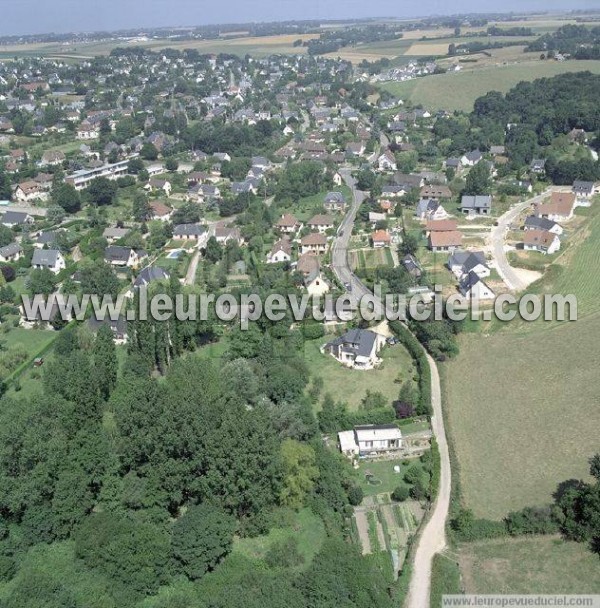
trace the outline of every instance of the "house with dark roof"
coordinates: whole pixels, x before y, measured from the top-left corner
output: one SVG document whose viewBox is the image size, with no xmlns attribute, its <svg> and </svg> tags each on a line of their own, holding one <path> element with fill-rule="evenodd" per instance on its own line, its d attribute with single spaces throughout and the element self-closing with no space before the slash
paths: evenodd
<svg viewBox="0 0 600 608">
<path fill-rule="evenodd" d="M 592 197 L 595 194 L 600 191 L 600 188 L 596 189 L 595 183 L 590 181 L 576 180 L 572 186 L 572 191 L 576 196 L 578 200 L 582 200 L 586 201 Z"/>
<path fill-rule="evenodd" d="M 564 230 L 562 226 L 556 222 L 547 218 L 530 215 L 525 220 L 523 229 L 526 231 L 533 230 L 538 230 L 550 232 L 559 236 L 563 234 Z"/>
<path fill-rule="evenodd" d="M 23 252 L 21 245 L 17 242 L 13 242 L 3 247 L 0 247 L 0 261 L 5 263 L 10 262 L 14 262 L 19 260 Z"/>
<path fill-rule="evenodd" d="M 173 228 L 173 239 L 180 240 L 185 240 L 196 241 L 200 247 L 206 246 L 209 236 L 208 230 L 205 226 L 198 224 L 179 224 Z"/>
<path fill-rule="evenodd" d="M 492 207 L 492 195 L 462 195 L 460 208 L 462 213 L 471 215 L 475 214 L 480 215 L 490 215 Z"/>
<path fill-rule="evenodd" d="M 1 224 L 10 228 L 17 226 L 21 226 L 34 223 L 34 218 L 28 214 L 24 212 L 8 211 L 2 215 L 0 221 Z"/>
<path fill-rule="evenodd" d="M 485 255 L 482 251 L 476 251 L 472 252 L 464 251 L 456 251 L 448 258 L 447 266 L 455 276 L 459 279 L 470 272 L 474 272 L 481 278 L 489 277 L 491 272 L 486 260 Z"/>
<path fill-rule="evenodd" d="M 136 278 L 133 285 L 135 289 L 139 289 L 141 287 L 146 287 L 151 283 L 157 281 L 168 281 L 170 278 L 170 274 L 164 269 L 158 266 L 148 266 L 142 269 Z"/>
<path fill-rule="evenodd" d="M 369 330 L 359 329 L 352 329 L 341 336 L 323 346 L 322 351 L 331 355 L 342 364 L 348 367 L 359 370 L 367 370 L 372 369 L 381 362 L 377 355 L 385 343 L 385 337 Z"/>
<path fill-rule="evenodd" d="M 447 219 L 448 214 L 438 199 L 421 199 L 417 205 L 415 211 L 415 217 L 421 221 L 426 220 L 431 221 Z"/>
<path fill-rule="evenodd" d="M 489 300 L 495 298 L 495 294 L 483 280 L 483 279 L 479 277 L 475 271 L 471 271 L 462 278 L 459 284 L 459 291 L 463 297 L 473 300 Z"/>
<path fill-rule="evenodd" d="M 141 250 L 136 251 L 135 249 L 129 247 L 112 245 L 105 248 L 104 261 L 112 266 L 119 267 L 137 268 L 143 258 L 147 257 L 147 253 L 145 251 Z"/>
<path fill-rule="evenodd" d="M 415 257 L 411 254 L 407 254 L 401 261 L 402 265 L 405 269 L 412 277 L 416 279 L 420 279 L 423 273 L 422 269 L 419 263 Z"/>
<path fill-rule="evenodd" d="M 324 208 L 329 212 L 342 212 L 346 210 L 347 204 L 343 193 L 338 191 L 337 191 L 327 193 L 324 200 Z"/>
<path fill-rule="evenodd" d="M 41 269 L 46 268 L 56 275 L 57 274 L 66 267 L 65 261 L 60 251 L 59 250 L 45 249 L 35 249 L 33 253 L 31 264 L 34 269 Z"/>
<path fill-rule="evenodd" d="M 108 317 L 100 320 L 94 314 L 88 319 L 87 324 L 90 331 L 95 335 L 102 326 L 107 326 L 110 330 L 113 336 L 113 340 L 116 345 L 125 344 L 128 338 L 127 327 L 127 320 L 123 315 L 114 320 Z"/>
</svg>

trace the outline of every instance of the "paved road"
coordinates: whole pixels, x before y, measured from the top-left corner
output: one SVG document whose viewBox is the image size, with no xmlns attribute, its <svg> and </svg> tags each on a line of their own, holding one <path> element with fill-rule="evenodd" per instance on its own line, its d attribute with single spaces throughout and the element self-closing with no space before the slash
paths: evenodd
<svg viewBox="0 0 600 608">
<path fill-rule="evenodd" d="M 431 420 L 433 433 L 437 441 L 441 460 L 440 485 L 437 499 L 432 508 L 431 515 L 419 538 L 415 556 L 407 601 L 408 608 L 429 608 L 432 561 L 435 554 L 443 551 L 446 546 L 445 524 L 449 508 L 451 485 L 451 477 L 450 460 L 442 410 L 440 381 L 436 362 L 427 354 L 431 370 L 432 401 L 433 415 Z M 332 267 L 339 280 L 350 287 L 351 294 L 356 299 L 371 293 L 366 287 L 352 272 L 348 265 L 347 254 L 348 245 L 357 211 L 366 194 L 355 189 L 355 182 L 348 169 L 339 171 L 353 193 L 353 203 L 348 213 L 342 222 L 332 250 Z M 379 301 L 379 306 L 383 308 L 383 303 Z"/>
<path fill-rule="evenodd" d="M 508 211 L 497 220 L 497 225 L 492 228 L 490 236 L 491 252 L 499 274 L 509 289 L 516 291 L 521 291 L 527 288 L 528 284 L 510 265 L 507 258 L 505 247 L 505 237 L 510 228 L 511 224 L 530 206 L 540 203 L 551 194 L 552 191 L 560 191 L 565 189 L 558 187 L 552 187 L 537 196 L 517 204 Z"/>
</svg>

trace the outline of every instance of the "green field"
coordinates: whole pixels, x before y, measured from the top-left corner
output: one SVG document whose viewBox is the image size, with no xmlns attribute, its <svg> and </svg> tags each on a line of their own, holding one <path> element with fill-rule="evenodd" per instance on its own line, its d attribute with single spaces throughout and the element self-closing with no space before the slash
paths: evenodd
<svg viewBox="0 0 600 608">
<path fill-rule="evenodd" d="M 598 556 L 589 551 L 585 545 L 571 542 L 564 542 L 556 537 L 541 537 L 503 539 L 463 545 L 459 551 L 463 586 L 467 593 L 494 594 L 526 594 L 533 593 L 556 594 L 600 594 L 600 569 L 598 565 Z"/>
<path fill-rule="evenodd" d="M 387 83 L 381 87 L 397 96 L 414 104 L 421 104 L 432 109 L 438 109 L 472 111 L 474 100 L 490 91 L 495 90 L 505 93 L 521 81 L 530 81 L 543 77 L 550 77 L 566 72 L 589 71 L 600 74 L 600 61 L 567 61 L 563 62 L 541 61 L 530 61 L 511 65 L 492 66 L 474 70 L 423 77 L 402 83 Z"/>
<path fill-rule="evenodd" d="M 336 361 L 332 356 L 320 353 L 319 348 L 327 340 L 316 340 L 306 343 L 304 356 L 307 364 L 310 368 L 312 377 L 321 377 L 324 382 L 322 394 L 329 393 L 337 401 L 343 401 L 352 409 L 358 408 L 367 390 L 381 392 L 390 402 L 398 397 L 401 384 L 394 381 L 401 378 L 402 382 L 410 379 L 416 374 L 412 358 L 402 345 L 386 346 L 379 356 L 384 360 L 382 366 L 377 369 L 365 371 L 349 369 Z"/>
</svg>

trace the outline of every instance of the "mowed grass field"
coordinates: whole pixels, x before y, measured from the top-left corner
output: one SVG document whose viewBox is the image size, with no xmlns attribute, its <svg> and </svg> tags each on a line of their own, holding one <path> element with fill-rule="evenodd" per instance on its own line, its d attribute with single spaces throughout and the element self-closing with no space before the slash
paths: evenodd
<svg viewBox="0 0 600 608">
<path fill-rule="evenodd" d="M 324 382 L 322 395 L 329 393 L 336 402 L 341 401 L 347 403 L 350 409 L 357 410 L 367 391 L 380 392 L 386 397 L 390 405 L 393 400 L 397 399 L 401 384 L 394 381 L 399 379 L 403 382 L 412 379 L 416 372 L 412 358 L 406 349 L 401 345 L 385 346 L 379 355 L 383 360 L 382 366 L 377 369 L 365 371 L 349 369 L 338 362 L 330 355 L 321 353 L 319 349 L 321 345 L 335 338 L 332 334 L 326 339 L 310 341 L 305 344 L 304 357 L 313 377 L 321 377 Z"/>
<path fill-rule="evenodd" d="M 382 88 L 403 99 L 415 104 L 421 104 L 431 109 L 438 109 L 472 111 L 475 99 L 493 90 L 505 93 L 521 81 L 530 81 L 544 77 L 550 77 L 563 73 L 585 71 L 600 73 L 600 61 L 570 61 L 560 62 L 536 60 L 510 65 L 501 65 L 431 76 L 416 79 L 401 83 L 385 83 Z"/>
<path fill-rule="evenodd" d="M 467 593 L 492 594 L 524 594 L 533 593 L 556 594 L 600 594 L 600 569 L 598 565 L 598 556 L 590 552 L 584 544 L 565 542 L 558 538 L 540 536 L 496 540 L 462 545 L 459 551 L 459 559 L 463 584 Z"/>
</svg>

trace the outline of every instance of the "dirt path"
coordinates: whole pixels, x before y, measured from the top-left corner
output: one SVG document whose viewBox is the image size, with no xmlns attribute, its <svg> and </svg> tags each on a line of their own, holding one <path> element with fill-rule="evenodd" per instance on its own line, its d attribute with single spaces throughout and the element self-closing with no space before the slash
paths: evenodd
<svg viewBox="0 0 600 608">
<path fill-rule="evenodd" d="M 354 515 L 357 529 L 362 548 L 362 555 L 372 554 L 371 546 L 369 538 L 369 525 L 366 511 L 358 509 L 355 509 Z"/>
</svg>

